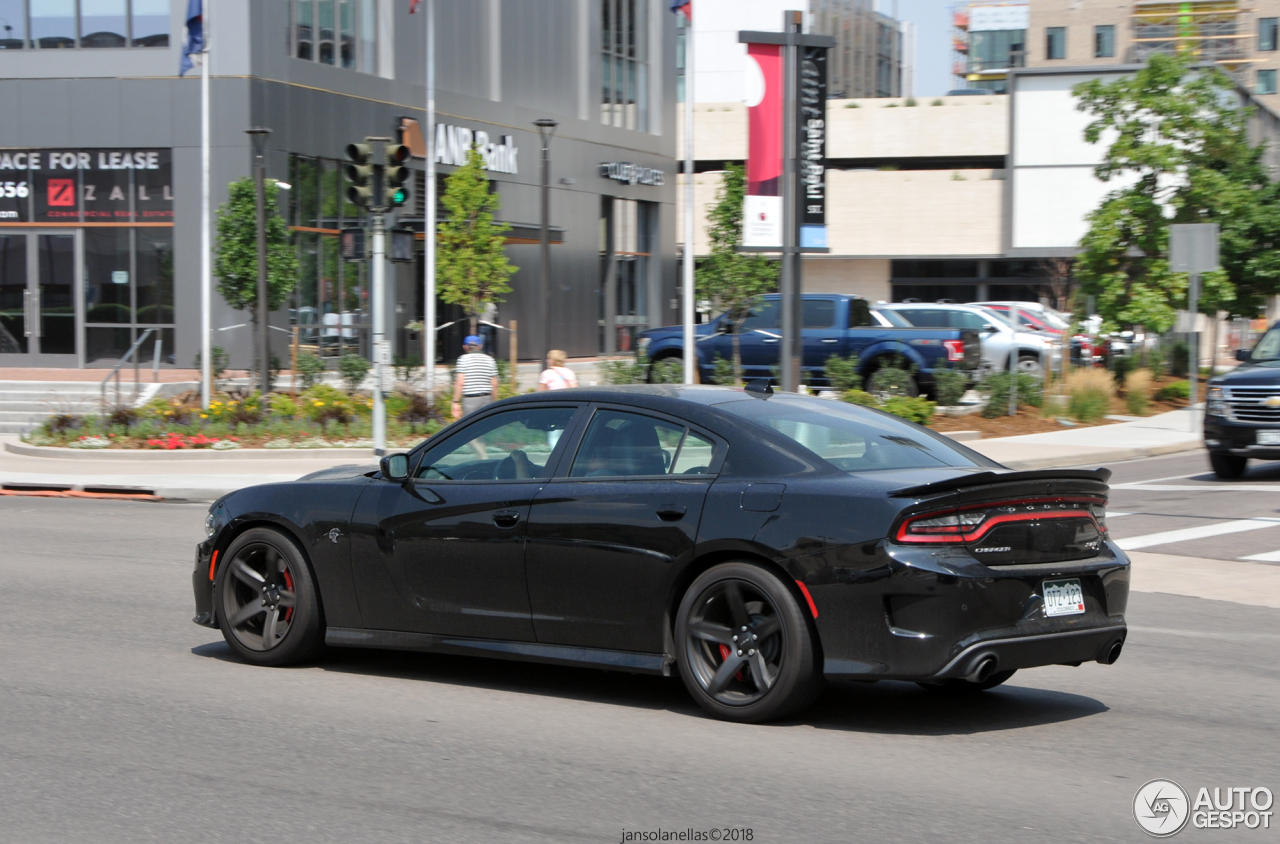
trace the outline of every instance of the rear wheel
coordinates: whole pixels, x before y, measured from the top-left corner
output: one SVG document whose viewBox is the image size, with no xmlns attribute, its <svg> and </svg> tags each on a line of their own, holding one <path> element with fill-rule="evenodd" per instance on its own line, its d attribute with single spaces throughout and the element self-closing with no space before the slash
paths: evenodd
<svg viewBox="0 0 1280 844">
<path fill-rule="evenodd" d="M 1240 456 L 1210 452 L 1209 457 L 1212 469 L 1218 478 L 1231 480 L 1240 478 L 1245 473 L 1248 458 Z"/>
<path fill-rule="evenodd" d="M 780 579 L 759 565 L 736 561 L 713 567 L 696 579 L 684 596 L 676 620 L 676 646 L 681 676 L 691 695 L 704 709 L 720 719 L 744 722 L 760 722 L 792 715 L 808 706 L 820 691 L 822 682 L 811 624 L 794 595 Z"/>
<path fill-rule="evenodd" d="M 994 672 L 983 682 L 972 682 L 959 678 L 954 678 L 934 683 L 918 683 L 923 687 L 932 691 L 954 694 L 966 694 L 984 691 L 994 688 L 1004 683 L 1016 673 L 1016 669 Z"/>
<path fill-rule="evenodd" d="M 894 395 L 915 397 L 920 394 L 919 386 L 914 376 L 909 371 L 888 367 L 881 367 L 866 377 L 864 384 L 865 391 L 883 400 Z"/>
<path fill-rule="evenodd" d="M 1017 363 L 1017 371 L 1021 374 L 1026 374 L 1038 378 L 1043 378 L 1043 368 L 1039 357 L 1031 354 L 1020 354 Z"/>
<path fill-rule="evenodd" d="M 216 579 L 215 609 L 219 625 L 229 646 L 245 661 L 260 665 L 279 666 L 303 662 L 315 656 L 323 642 L 323 628 L 318 594 L 305 559 L 296 545 L 279 531 L 268 528 L 254 528 L 239 536 L 227 550 Z"/>
</svg>

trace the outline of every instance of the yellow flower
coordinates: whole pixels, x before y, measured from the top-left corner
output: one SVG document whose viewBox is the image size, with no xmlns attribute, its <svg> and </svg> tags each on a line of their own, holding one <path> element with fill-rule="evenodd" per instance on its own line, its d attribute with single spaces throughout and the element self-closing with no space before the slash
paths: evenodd
<svg viewBox="0 0 1280 844">
<path fill-rule="evenodd" d="M 201 414 L 201 418 L 203 419 L 207 419 L 209 415 L 205 414 Z"/>
<path fill-rule="evenodd" d="M 324 406 L 325 403 L 321 401 L 315 401 L 314 403 L 313 401 L 313 406 L 319 407 Z"/>
</svg>

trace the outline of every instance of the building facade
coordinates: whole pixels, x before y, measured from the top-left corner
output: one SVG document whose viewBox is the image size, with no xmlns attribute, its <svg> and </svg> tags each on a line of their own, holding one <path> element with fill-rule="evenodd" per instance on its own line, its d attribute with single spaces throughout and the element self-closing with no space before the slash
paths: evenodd
<svg viewBox="0 0 1280 844">
<path fill-rule="evenodd" d="M 675 16 L 658 0 L 437 0 L 437 126 L 425 128 L 425 16 L 401 0 L 227 0 L 209 5 L 213 205 L 226 202 L 229 183 L 251 174 L 253 152 L 247 127 L 268 127 L 266 174 L 292 186 L 278 195 L 299 251 L 299 280 L 287 306 L 272 316 L 274 352 L 284 358 L 295 325 L 303 345 L 324 355 L 368 350 L 370 266 L 339 261 L 339 232 L 365 221 L 346 199 L 341 164 L 345 144 L 370 136 L 421 135 L 424 129 L 444 141 L 436 157 L 441 179 L 455 168 L 467 144 L 479 144 L 509 232 L 507 255 L 518 270 L 492 322 L 518 321 L 520 357 L 536 358 L 552 346 L 580 356 L 629 346 L 635 330 L 675 320 Z M 0 0 L 5 38 L 0 40 L 0 93 L 8 114 L 0 134 L 0 366 L 111 366 L 147 328 L 157 329 L 163 365 L 190 366 L 200 345 L 201 190 L 199 70 L 178 78 L 186 0 Z M 423 158 L 413 158 L 412 198 L 392 222 L 419 231 L 416 262 L 388 264 L 387 321 L 397 357 L 420 355 L 420 335 L 408 330 L 423 314 Z M 232 310 L 214 294 L 214 344 L 230 350 L 234 368 L 251 362 L 248 314 Z M 542 183 L 537 118 L 559 123 L 549 144 L 551 277 L 543 284 L 538 245 Z M 440 347 L 452 357 L 457 338 L 445 330 Z M 149 338 L 139 356 L 148 362 L 155 348 Z M 462 315 L 442 305 L 441 323 Z M 507 332 L 498 332 L 498 352 L 505 353 Z"/>
<path fill-rule="evenodd" d="M 1010 70 L 1025 66 L 1026 35 L 1029 24 L 1029 4 L 1025 2 L 995 2 L 973 2 L 953 9 L 953 74 L 959 88 L 983 89 L 995 93 L 1008 93 L 1007 81 Z"/>
</svg>

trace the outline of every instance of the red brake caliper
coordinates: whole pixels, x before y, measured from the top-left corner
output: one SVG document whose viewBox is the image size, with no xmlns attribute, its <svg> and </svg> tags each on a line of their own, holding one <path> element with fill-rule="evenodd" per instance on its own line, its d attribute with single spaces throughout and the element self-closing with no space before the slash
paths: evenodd
<svg viewBox="0 0 1280 844">
<path fill-rule="evenodd" d="M 727 661 L 732 653 L 731 649 L 723 643 L 719 645 L 722 661 Z M 740 682 L 744 680 L 742 670 L 740 670 L 735 673 L 734 677 Z"/>
<path fill-rule="evenodd" d="M 294 587 L 293 580 L 288 569 L 284 569 L 283 576 L 285 583 L 289 591 L 294 592 Z M 295 607 L 288 607 L 284 616 L 286 622 L 290 621 Z M 296 601 L 296 592 L 295 594 L 295 603 Z"/>
</svg>

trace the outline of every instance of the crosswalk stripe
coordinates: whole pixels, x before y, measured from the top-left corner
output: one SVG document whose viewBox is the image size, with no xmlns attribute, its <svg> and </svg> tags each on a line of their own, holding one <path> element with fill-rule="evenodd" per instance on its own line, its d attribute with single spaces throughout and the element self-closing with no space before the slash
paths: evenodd
<svg viewBox="0 0 1280 844">
<path fill-rule="evenodd" d="M 1280 526 L 1280 519 L 1266 518 L 1237 520 L 1137 536 L 1118 540 L 1116 544 L 1123 550 L 1136 550 L 1149 547 L 1273 527 Z"/>
<path fill-rule="evenodd" d="M 1280 551 L 1273 551 L 1238 558 L 1245 561 L 1268 562 L 1280 562 Z"/>
</svg>

